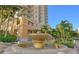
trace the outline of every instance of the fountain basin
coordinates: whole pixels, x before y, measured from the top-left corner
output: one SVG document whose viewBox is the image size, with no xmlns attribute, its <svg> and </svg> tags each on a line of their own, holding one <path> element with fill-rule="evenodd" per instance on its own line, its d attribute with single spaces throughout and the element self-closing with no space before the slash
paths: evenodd
<svg viewBox="0 0 79 59">
<path fill-rule="evenodd" d="M 45 39 L 49 36 L 45 33 L 33 33 L 28 35 L 32 38 L 33 46 L 36 48 L 44 48 L 44 45 Z"/>
</svg>

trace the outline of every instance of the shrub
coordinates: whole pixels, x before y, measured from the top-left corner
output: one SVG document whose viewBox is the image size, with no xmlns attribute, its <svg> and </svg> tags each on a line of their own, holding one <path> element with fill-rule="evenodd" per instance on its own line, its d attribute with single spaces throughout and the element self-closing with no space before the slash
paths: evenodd
<svg viewBox="0 0 79 59">
<path fill-rule="evenodd" d="M 17 37 L 14 35 L 7 34 L 5 38 L 5 34 L 1 33 L 3 34 L 0 34 L 0 41 L 3 42 L 16 42 Z"/>
<path fill-rule="evenodd" d="M 69 48 L 74 48 L 74 43 L 72 39 L 70 39 L 64 44 Z"/>
<path fill-rule="evenodd" d="M 70 41 L 65 45 L 70 48 L 74 48 L 74 43 L 71 41 Z"/>
</svg>

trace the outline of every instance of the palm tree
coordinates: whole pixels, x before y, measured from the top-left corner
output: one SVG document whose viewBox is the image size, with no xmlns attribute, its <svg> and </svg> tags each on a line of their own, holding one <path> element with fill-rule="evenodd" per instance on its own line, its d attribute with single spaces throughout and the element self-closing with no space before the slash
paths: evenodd
<svg viewBox="0 0 79 59">
<path fill-rule="evenodd" d="M 56 39 L 60 38 L 60 32 L 55 29 L 52 29 L 52 34 L 51 35 Z"/>
<path fill-rule="evenodd" d="M 61 37 L 65 38 L 66 33 L 67 35 L 70 34 L 71 34 L 72 28 L 73 28 L 71 23 L 69 23 L 66 19 L 65 21 L 61 21 L 61 23 L 57 25 L 57 29 L 60 33 L 61 31 Z"/>
<path fill-rule="evenodd" d="M 46 25 L 45 25 L 41 27 L 41 32 L 43 33 L 47 33 L 48 31 L 48 29 Z"/>
<path fill-rule="evenodd" d="M 4 24 L 2 23 L 6 21 L 6 26 L 7 24 L 6 28 L 5 32 L 6 30 L 5 35 L 6 36 L 8 25 L 9 19 L 10 17 L 14 17 L 14 16 L 17 10 L 18 12 L 21 8 L 21 6 L 11 5 L 0 5 L 0 19 L 1 17 L 0 21 L 1 21 L 0 25 Z"/>
<path fill-rule="evenodd" d="M 54 36 L 57 40 L 59 42 L 64 43 L 62 44 L 68 43 L 69 45 L 68 41 L 71 40 L 72 41 L 72 34 L 73 28 L 71 23 L 70 23 L 66 20 L 62 21 L 61 20 L 60 24 L 57 25 L 55 30 L 54 28 L 52 31 L 52 36 Z M 72 43 L 73 43 L 74 42 L 72 42 Z"/>
</svg>

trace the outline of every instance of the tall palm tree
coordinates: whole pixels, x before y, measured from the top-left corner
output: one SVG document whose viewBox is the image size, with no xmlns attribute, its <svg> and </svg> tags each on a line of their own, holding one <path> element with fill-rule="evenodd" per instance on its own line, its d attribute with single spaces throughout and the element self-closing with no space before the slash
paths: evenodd
<svg viewBox="0 0 79 59">
<path fill-rule="evenodd" d="M 48 27 L 45 25 L 41 27 L 41 32 L 46 33 L 48 32 Z"/>
<path fill-rule="evenodd" d="M 72 27 L 72 24 L 70 23 L 66 20 L 65 21 L 61 21 L 61 23 L 57 25 L 57 29 L 58 31 L 61 32 L 61 37 L 65 38 L 65 34 L 67 36 L 68 34 L 71 34 L 71 31 L 74 30 L 72 29 L 73 27 Z M 66 34 L 67 34 L 67 35 Z"/>
<path fill-rule="evenodd" d="M 72 34 L 73 28 L 71 23 L 66 20 L 63 21 L 61 21 L 60 24 L 59 23 L 56 27 L 56 29 L 59 33 L 59 37 L 60 35 L 59 40 L 62 40 L 64 44 L 66 42 L 67 44 L 70 39 L 72 42 Z"/>
<path fill-rule="evenodd" d="M 0 19 L 1 17 L 0 21 L 1 21 L 0 25 L 2 25 L 2 23 L 6 21 L 7 25 L 6 23 L 7 27 L 6 25 L 6 32 L 4 33 L 7 33 L 8 24 L 9 20 L 10 17 L 14 17 L 14 16 L 17 10 L 18 12 L 21 8 L 21 6 L 9 5 L 0 5 Z M 6 37 L 6 34 L 5 35 Z"/>
</svg>

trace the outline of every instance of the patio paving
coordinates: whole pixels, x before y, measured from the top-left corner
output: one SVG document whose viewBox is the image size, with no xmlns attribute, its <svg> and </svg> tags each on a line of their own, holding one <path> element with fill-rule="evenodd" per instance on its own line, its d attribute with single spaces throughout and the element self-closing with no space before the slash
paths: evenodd
<svg viewBox="0 0 79 59">
<path fill-rule="evenodd" d="M 56 49 L 51 47 L 47 45 L 46 46 L 45 48 L 41 49 L 37 49 L 32 46 L 32 45 L 31 43 L 30 47 L 24 48 L 18 47 L 16 43 L 0 43 L 0 53 L 3 54 L 79 54 L 79 47 L 74 46 L 76 47 L 72 48 L 74 49 L 70 48 L 64 47 Z M 79 46 L 79 44 L 77 43 L 75 44 L 78 46 Z"/>
<path fill-rule="evenodd" d="M 4 50 L 3 54 L 77 54 L 77 53 L 76 49 L 66 48 L 61 48 L 57 49 L 51 48 L 37 49 L 36 49 L 33 47 L 23 48 L 19 47 L 15 44 L 16 45 L 13 45 L 9 47 Z"/>
</svg>

